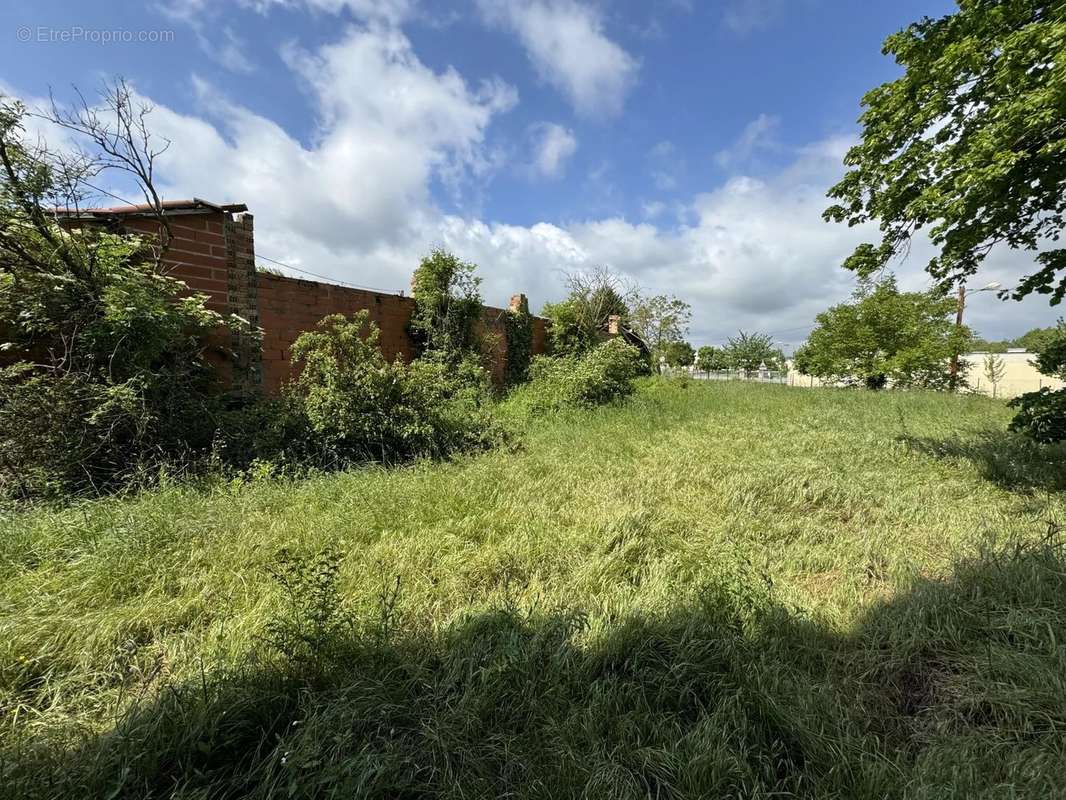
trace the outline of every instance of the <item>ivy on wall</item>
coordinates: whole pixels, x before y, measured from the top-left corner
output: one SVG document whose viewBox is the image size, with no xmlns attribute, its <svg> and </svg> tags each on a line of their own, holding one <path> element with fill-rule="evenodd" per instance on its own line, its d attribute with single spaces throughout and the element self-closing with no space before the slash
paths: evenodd
<svg viewBox="0 0 1066 800">
<path fill-rule="evenodd" d="M 479 291 L 480 279 L 474 273 L 477 266 L 462 261 L 450 253 L 437 248 L 423 259 L 415 272 L 412 287 L 415 306 L 408 332 L 421 355 L 432 355 L 453 364 L 471 355 L 480 357 L 484 349 L 478 330 L 483 308 Z"/>
<path fill-rule="evenodd" d="M 527 381 L 532 354 L 533 336 L 533 320 L 528 308 L 528 301 L 523 296 L 521 304 L 505 313 L 505 331 L 507 350 L 505 373 L 505 380 L 508 387 Z"/>
</svg>

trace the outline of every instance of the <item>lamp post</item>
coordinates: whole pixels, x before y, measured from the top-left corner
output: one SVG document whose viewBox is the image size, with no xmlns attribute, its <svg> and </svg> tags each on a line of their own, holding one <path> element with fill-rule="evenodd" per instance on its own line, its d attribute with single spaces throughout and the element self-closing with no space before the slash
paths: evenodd
<svg viewBox="0 0 1066 800">
<path fill-rule="evenodd" d="M 961 330 L 963 323 L 963 317 L 967 293 L 965 283 L 960 283 L 958 289 L 958 297 L 956 319 L 956 330 Z M 959 360 L 960 353 L 955 348 L 949 366 L 949 387 L 952 392 L 956 390 L 958 382 Z M 981 288 L 972 292 L 972 294 L 999 289 L 1002 285 L 998 282 L 991 282 Z"/>
</svg>

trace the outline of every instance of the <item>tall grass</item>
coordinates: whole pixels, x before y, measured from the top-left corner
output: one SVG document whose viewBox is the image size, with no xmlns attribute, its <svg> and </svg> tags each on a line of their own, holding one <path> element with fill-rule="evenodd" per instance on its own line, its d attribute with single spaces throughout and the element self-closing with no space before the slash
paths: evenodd
<svg viewBox="0 0 1066 800">
<path fill-rule="evenodd" d="M 1066 571 L 1057 523 L 1066 507 L 1060 475 L 1066 454 L 1003 435 L 1008 410 L 988 399 L 912 393 L 870 393 L 725 383 L 702 385 L 648 381 L 627 405 L 549 416 L 530 425 L 521 450 L 399 470 L 363 470 L 300 481 L 268 480 L 157 490 L 134 497 L 8 515 L 0 533 L 0 796 L 37 797 L 392 797 L 1053 796 L 1066 782 Z"/>
</svg>

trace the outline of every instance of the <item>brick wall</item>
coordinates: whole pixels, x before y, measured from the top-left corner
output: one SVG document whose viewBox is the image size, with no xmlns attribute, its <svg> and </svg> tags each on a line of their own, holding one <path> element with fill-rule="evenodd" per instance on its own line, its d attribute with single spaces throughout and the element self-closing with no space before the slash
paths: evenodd
<svg viewBox="0 0 1066 800">
<path fill-rule="evenodd" d="M 254 258 L 253 219 L 251 214 L 243 213 L 232 214 L 220 210 L 175 214 L 169 218 L 171 235 L 164 266 L 166 274 L 185 282 L 192 291 L 207 295 L 207 307 L 225 315 L 235 314 L 245 319 L 253 326 L 258 325 L 257 282 Z M 260 352 L 255 343 L 255 337 L 221 331 L 209 342 L 208 357 L 220 371 L 222 380 L 229 387 L 244 391 L 254 390 L 261 384 Z M 155 219 L 131 215 L 123 218 L 121 227 L 154 236 L 159 232 Z"/>
<path fill-rule="evenodd" d="M 170 220 L 172 238 L 165 262 L 166 273 L 185 282 L 191 290 L 208 295 L 208 307 L 225 314 L 237 314 L 263 330 L 261 348 L 253 348 L 251 338 L 220 335 L 209 352 L 212 359 L 221 370 L 225 381 L 235 388 L 247 390 L 258 388 L 269 394 L 276 393 L 290 376 L 290 347 L 300 333 L 313 328 L 324 316 L 340 313 L 348 316 L 365 309 L 379 328 L 381 350 L 388 360 L 413 358 L 414 347 L 406 331 L 415 303 L 410 297 L 369 291 L 255 271 L 253 220 L 252 214 L 206 210 L 173 215 Z M 482 322 L 484 332 L 490 335 L 493 346 L 491 363 L 494 379 L 502 384 L 506 362 L 506 344 L 503 309 L 486 307 Z M 156 221 L 132 215 L 122 222 L 123 227 L 155 234 L 157 227 Z M 533 353 L 544 353 L 546 336 L 545 320 L 534 316 Z"/>
<path fill-rule="evenodd" d="M 368 310 L 370 318 L 380 329 L 380 347 L 386 358 L 392 360 L 398 357 L 408 360 L 413 356 L 413 348 L 405 330 L 415 306 L 410 298 L 361 290 L 335 285 L 263 273 L 258 273 L 259 323 L 263 330 L 262 353 L 262 388 L 269 393 L 275 393 L 290 376 L 290 347 L 301 332 L 311 329 L 325 316 L 339 313 L 349 316 L 361 310 Z"/>
</svg>

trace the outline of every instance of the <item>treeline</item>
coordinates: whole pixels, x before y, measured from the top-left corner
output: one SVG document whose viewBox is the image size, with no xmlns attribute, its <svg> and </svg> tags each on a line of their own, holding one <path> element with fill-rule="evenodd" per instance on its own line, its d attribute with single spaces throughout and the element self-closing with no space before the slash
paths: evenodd
<svg viewBox="0 0 1066 800">
<path fill-rule="evenodd" d="M 1030 353 L 1037 354 L 1043 351 L 1058 335 L 1058 327 L 1054 326 L 1033 328 L 1024 334 L 1014 339 L 988 340 L 981 338 L 975 338 L 972 343 L 974 351 L 998 354 L 1006 353 L 1009 349 L 1021 348 Z"/>
</svg>

